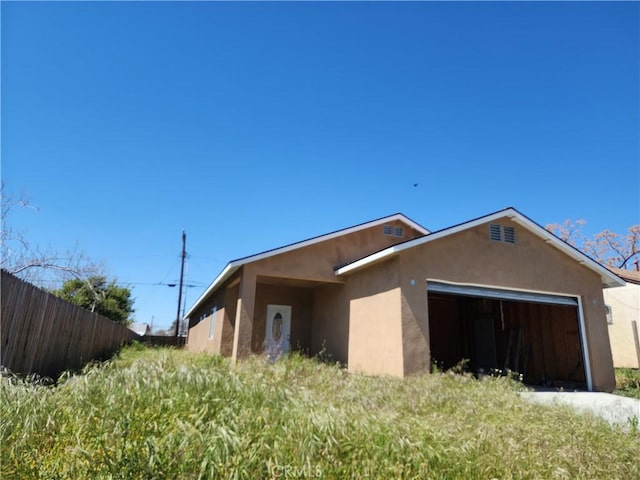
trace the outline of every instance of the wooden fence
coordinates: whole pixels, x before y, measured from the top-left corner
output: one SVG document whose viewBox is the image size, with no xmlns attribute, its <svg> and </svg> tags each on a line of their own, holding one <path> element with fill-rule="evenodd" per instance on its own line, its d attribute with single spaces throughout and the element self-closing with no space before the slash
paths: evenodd
<svg viewBox="0 0 640 480">
<path fill-rule="evenodd" d="M 80 368 L 89 361 L 106 357 L 122 344 L 141 339 L 135 332 L 104 317 L 72 304 L 19 279 L 3 270 L 1 275 L 0 360 L 1 365 L 13 372 L 22 374 L 35 373 L 55 379 L 63 371 L 67 369 Z"/>
<path fill-rule="evenodd" d="M 185 337 L 166 336 L 154 335 L 145 335 L 140 338 L 140 341 L 145 344 L 151 346 L 172 346 L 178 348 L 184 347 L 185 343 Z"/>
</svg>

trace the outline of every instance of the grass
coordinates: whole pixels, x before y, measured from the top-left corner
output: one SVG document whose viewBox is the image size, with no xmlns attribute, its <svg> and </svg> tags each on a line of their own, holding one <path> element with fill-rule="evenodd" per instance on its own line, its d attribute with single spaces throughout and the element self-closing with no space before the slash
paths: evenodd
<svg viewBox="0 0 640 480">
<path fill-rule="evenodd" d="M 576 414 L 567 407 L 553 407 L 526 403 L 518 397 L 520 386 L 502 377 L 478 381 L 468 376 L 446 373 L 418 375 L 403 380 L 347 374 L 343 369 L 294 355 L 272 364 L 256 357 L 232 366 L 227 359 L 170 349 L 124 348 L 116 359 L 86 368 L 81 374 L 65 378 L 54 388 L 11 378 L 3 378 L 0 390 L 0 478 L 7 479 L 94 478 L 98 479 L 215 478 L 267 479 L 272 478 L 384 479 L 599 478 L 640 478 L 640 432 L 636 429 L 614 427 L 595 417 Z"/>
<path fill-rule="evenodd" d="M 615 368 L 616 386 L 616 390 L 613 392 L 616 394 L 638 399 L 640 399 L 640 370 L 629 368 Z"/>
</svg>

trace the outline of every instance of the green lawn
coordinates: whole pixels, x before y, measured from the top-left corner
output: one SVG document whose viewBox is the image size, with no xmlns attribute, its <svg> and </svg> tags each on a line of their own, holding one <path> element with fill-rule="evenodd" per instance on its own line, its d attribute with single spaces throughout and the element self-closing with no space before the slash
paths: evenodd
<svg viewBox="0 0 640 480">
<path fill-rule="evenodd" d="M 517 396 L 520 386 L 501 377 L 478 381 L 468 376 L 445 373 L 417 375 L 404 380 L 350 375 L 337 366 L 295 356 L 270 364 L 256 357 L 233 366 L 226 359 L 174 350 L 133 347 L 124 349 L 116 359 L 84 370 L 52 387 L 3 378 L 0 391 L 1 432 L 0 478 L 11 479 L 236 478 L 424 479 L 593 478 L 621 479 L 640 478 L 640 431 L 632 426 L 614 428 L 596 417 L 574 414 L 568 407 L 551 407 L 526 403 Z"/>
</svg>

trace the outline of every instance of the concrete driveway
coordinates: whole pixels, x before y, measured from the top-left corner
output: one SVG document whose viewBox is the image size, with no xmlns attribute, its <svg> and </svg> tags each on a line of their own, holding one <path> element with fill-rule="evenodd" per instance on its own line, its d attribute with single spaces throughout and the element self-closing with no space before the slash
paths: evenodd
<svg viewBox="0 0 640 480">
<path fill-rule="evenodd" d="M 640 426 L 640 400 L 602 392 L 567 392 L 547 391 L 521 392 L 522 398 L 539 403 L 551 404 L 555 403 L 572 405 L 576 410 L 584 412 L 591 412 L 600 416 L 612 424 L 627 424 L 634 421 L 636 425 Z"/>
</svg>

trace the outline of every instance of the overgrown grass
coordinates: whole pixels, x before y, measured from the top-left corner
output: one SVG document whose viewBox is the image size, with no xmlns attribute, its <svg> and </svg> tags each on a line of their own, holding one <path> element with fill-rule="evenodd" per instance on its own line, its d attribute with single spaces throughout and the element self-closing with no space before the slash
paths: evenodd
<svg viewBox="0 0 640 480">
<path fill-rule="evenodd" d="M 595 417 L 575 414 L 567 407 L 551 407 L 527 403 L 519 398 L 517 385 L 501 377 L 479 381 L 468 376 L 448 374 L 419 375 L 404 380 L 350 375 L 342 369 L 296 356 L 270 364 L 256 357 L 233 366 L 225 359 L 175 350 L 135 348 L 124 349 L 116 360 L 93 366 L 52 388 L 4 378 L 1 387 L 1 478 L 27 478 L 137 478 L 241 478 L 252 479 L 279 478 L 383 479 L 406 478 L 488 479 L 493 478 L 640 478 L 640 432 L 612 426 Z"/>
<path fill-rule="evenodd" d="M 640 399 L 640 370 L 629 368 L 615 368 L 616 385 L 616 389 L 614 393 L 625 396 Z"/>
</svg>

